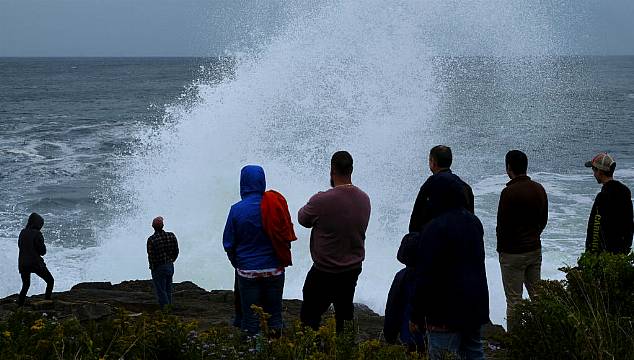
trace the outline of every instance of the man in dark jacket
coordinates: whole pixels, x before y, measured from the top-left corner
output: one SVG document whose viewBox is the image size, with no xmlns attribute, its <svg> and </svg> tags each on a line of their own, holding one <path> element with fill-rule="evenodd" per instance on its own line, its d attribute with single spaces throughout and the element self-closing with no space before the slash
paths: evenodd
<svg viewBox="0 0 634 360">
<path fill-rule="evenodd" d="M 164 223 L 163 218 L 159 216 L 152 220 L 152 226 L 155 232 L 147 239 L 147 250 L 149 266 L 151 270 L 154 287 L 158 301 L 161 307 L 172 304 L 172 283 L 174 271 L 174 264 L 179 254 L 178 242 L 174 233 L 163 231 Z"/>
<path fill-rule="evenodd" d="M 239 295 L 241 315 L 236 312 L 236 318 L 240 317 L 241 329 L 251 334 L 260 332 L 259 319 L 256 313 L 251 309 L 251 305 L 257 305 L 263 308 L 265 312 L 271 315 L 268 324 L 270 328 L 280 333 L 283 326 L 282 313 L 282 299 L 285 276 L 283 267 L 280 263 L 272 243 L 266 234 L 263 227 L 261 205 L 266 186 L 265 174 L 262 167 L 255 165 L 248 165 L 242 168 L 240 176 L 240 201 L 231 206 L 227 219 L 223 235 L 223 246 L 231 263 L 235 269 L 235 273 Z"/>
<path fill-rule="evenodd" d="M 43 218 L 38 213 L 32 213 L 29 217 L 26 227 L 20 233 L 18 241 L 19 253 L 18 266 L 22 281 L 22 288 L 19 294 L 18 305 L 23 307 L 30 284 L 30 274 L 35 273 L 47 283 L 45 295 L 45 299 L 50 300 L 54 284 L 53 277 L 47 268 L 42 257 L 46 254 L 46 248 L 41 230 L 44 224 Z"/>
<path fill-rule="evenodd" d="M 463 189 L 463 195 L 465 199 L 465 208 L 472 213 L 474 213 L 474 196 L 471 187 L 463 181 L 456 175 L 452 173 L 450 169 L 452 162 L 452 153 L 449 147 L 443 145 L 439 145 L 432 148 L 429 155 L 429 167 L 432 174 L 425 182 L 420 189 L 415 201 L 409 224 L 409 232 L 420 232 L 425 224 L 431 220 L 434 216 L 435 208 L 435 204 L 431 201 L 430 196 L 441 183 L 452 181 L 457 181 L 461 182 Z"/>
<path fill-rule="evenodd" d="M 500 196 L 497 218 L 497 249 L 499 256 L 503 286 L 505 292 L 507 307 L 507 329 L 511 331 L 515 324 L 512 315 L 512 308 L 522 300 L 523 286 L 526 286 L 529 296 L 533 299 L 535 286 L 540 279 L 542 257 L 540 236 L 546 225 L 548 216 L 548 199 L 543 186 L 527 177 L 528 160 L 526 154 L 518 150 L 512 150 L 507 153 L 505 158 L 506 172 L 511 180 L 507 183 Z"/>
<path fill-rule="evenodd" d="M 458 178 L 452 180 L 440 183 L 430 195 L 430 200 L 435 203 L 437 215 L 425 226 L 418 239 L 412 259 L 416 273 L 416 284 L 413 299 L 412 323 L 418 328 L 427 330 L 428 347 L 430 359 L 442 359 L 448 352 L 465 359 L 484 359 L 480 332 L 483 325 L 489 322 L 489 309 L 482 224 L 477 217 L 465 209 L 464 185 Z"/>
<path fill-rule="evenodd" d="M 591 212 L 588 224 L 586 242 L 586 252 L 592 252 L 597 253 L 605 251 L 617 254 L 628 254 L 631 250 L 634 228 L 633 209 L 630 191 L 628 187 L 613 178 L 616 163 L 612 157 L 606 153 L 600 153 L 591 160 L 585 163 L 585 167 L 591 167 L 595 178 L 602 186 L 600 193 L 596 196 Z"/>
</svg>

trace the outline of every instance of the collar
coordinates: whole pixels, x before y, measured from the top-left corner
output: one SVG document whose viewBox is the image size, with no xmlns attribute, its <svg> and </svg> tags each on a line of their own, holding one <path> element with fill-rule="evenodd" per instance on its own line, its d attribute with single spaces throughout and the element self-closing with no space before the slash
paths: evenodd
<svg viewBox="0 0 634 360">
<path fill-rule="evenodd" d="M 506 185 L 507 186 L 509 186 L 518 182 L 531 180 L 531 178 L 525 174 L 524 175 L 520 175 L 509 181 Z"/>
</svg>

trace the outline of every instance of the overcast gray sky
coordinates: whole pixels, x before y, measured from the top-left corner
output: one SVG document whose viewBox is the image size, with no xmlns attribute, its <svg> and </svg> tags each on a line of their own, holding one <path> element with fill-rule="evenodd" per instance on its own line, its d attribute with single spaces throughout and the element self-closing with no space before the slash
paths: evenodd
<svg viewBox="0 0 634 360">
<path fill-rule="evenodd" d="M 258 34 L 269 33 L 276 27 L 282 17 L 278 0 L 54 0 L 0 0 L 0 56 L 188 56 L 221 54 L 226 48 L 237 46 Z"/>
<path fill-rule="evenodd" d="M 226 50 L 236 50 L 255 39 L 268 36 L 287 20 L 283 0 L 0 0 L 0 56 L 204 56 L 221 54 Z M 584 54 L 634 54 L 634 0 L 579 0 L 568 2 L 577 8 L 580 1 L 586 4 L 581 20 L 569 26 L 569 52 Z M 535 7 L 548 2 L 556 2 L 559 9 L 566 6 L 567 0 L 534 0 Z M 568 19 L 561 18 L 562 22 L 568 23 Z"/>
</svg>

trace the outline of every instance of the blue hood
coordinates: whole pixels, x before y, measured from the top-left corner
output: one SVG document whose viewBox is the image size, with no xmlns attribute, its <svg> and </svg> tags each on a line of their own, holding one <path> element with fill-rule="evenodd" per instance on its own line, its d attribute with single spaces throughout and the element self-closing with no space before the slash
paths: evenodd
<svg viewBox="0 0 634 360">
<path fill-rule="evenodd" d="M 241 171 L 240 184 L 240 194 L 242 199 L 251 194 L 262 194 L 265 192 L 266 186 L 265 174 L 263 168 L 257 165 L 248 165 L 243 167 Z"/>
</svg>

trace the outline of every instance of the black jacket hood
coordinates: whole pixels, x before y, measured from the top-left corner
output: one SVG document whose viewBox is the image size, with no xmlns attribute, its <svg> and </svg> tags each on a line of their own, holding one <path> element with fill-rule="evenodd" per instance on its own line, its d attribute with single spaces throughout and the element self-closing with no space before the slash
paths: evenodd
<svg viewBox="0 0 634 360">
<path fill-rule="evenodd" d="M 36 213 L 32 213 L 29 217 L 27 224 L 25 228 L 39 230 L 43 227 L 44 223 L 44 219 L 38 214 Z"/>
</svg>

